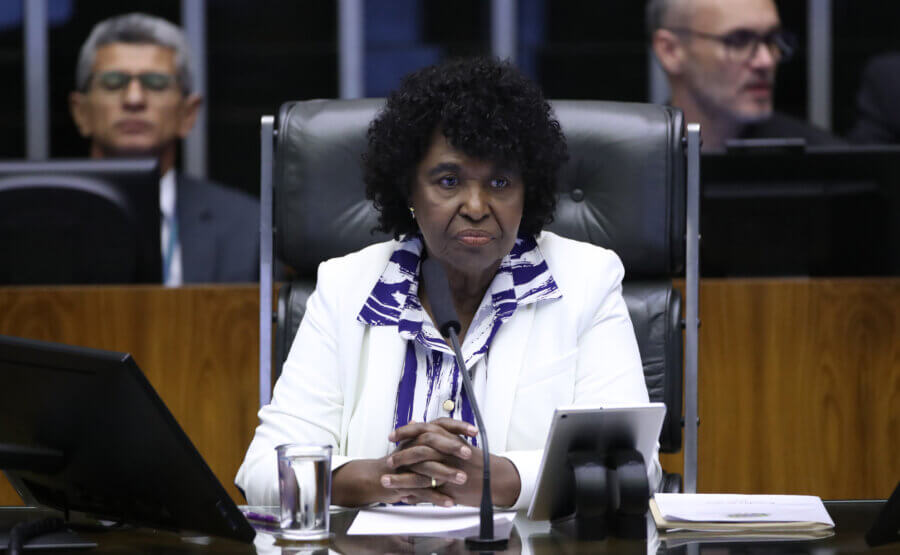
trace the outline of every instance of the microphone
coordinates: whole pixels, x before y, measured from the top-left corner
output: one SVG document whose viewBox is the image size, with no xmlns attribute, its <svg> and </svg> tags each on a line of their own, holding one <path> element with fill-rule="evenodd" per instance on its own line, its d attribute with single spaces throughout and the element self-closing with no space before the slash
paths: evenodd
<svg viewBox="0 0 900 555">
<path fill-rule="evenodd" d="M 455 354 L 458 367 L 463 379 L 463 385 L 472 408 L 480 435 L 484 461 L 482 494 L 480 512 L 480 535 L 466 538 L 465 543 L 470 550 L 498 550 L 507 548 L 508 539 L 494 537 L 492 496 L 490 486 L 490 454 L 485 427 L 475 395 L 471 379 L 463 358 L 458 337 L 461 327 L 453 303 L 447 276 L 439 262 L 431 257 L 422 262 L 422 277 L 426 286 L 432 312 L 439 330 L 444 337 L 449 339 Z"/>
</svg>

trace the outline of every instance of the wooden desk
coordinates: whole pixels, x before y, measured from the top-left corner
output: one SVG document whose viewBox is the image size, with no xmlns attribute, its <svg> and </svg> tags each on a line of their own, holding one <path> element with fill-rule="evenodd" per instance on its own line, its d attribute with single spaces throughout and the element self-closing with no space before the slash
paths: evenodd
<svg viewBox="0 0 900 555">
<path fill-rule="evenodd" d="M 900 476 L 900 459 L 896 455 L 900 434 L 900 281 L 895 279 L 805 279 L 704 280 L 701 286 L 699 491 L 755 493 L 810 493 L 829 499 L 887 498 Z M 131 353 L 234 500 L 243 502 L 232 482 L 257 424 L 258 386 L 258 289 L 254 286 L 200 286 L 175 289 L 133 286 L 117 287 L 0 288 L 0 333 Z M 4 479 L 0 478 L 0 505 L 21 503 Z M 663 466 L 670 471 L 682 471 L 682 455 L 663 455 Z"/>
</svg>

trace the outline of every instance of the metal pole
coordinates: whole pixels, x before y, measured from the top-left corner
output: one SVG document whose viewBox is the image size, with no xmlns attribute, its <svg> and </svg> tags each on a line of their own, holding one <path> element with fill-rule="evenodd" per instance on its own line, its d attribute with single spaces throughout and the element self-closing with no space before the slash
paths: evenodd
<svg viewBox="0 0 900 555">
<path fill-rule="evenodd" d="M 687 170 L 686 261 L 685 366 L 686 370 L 685 383 L 685 430 L 684 451 L 685 493 L 697 493 L 698 459 L 698 353 L 699 331 L 699 284 L 700 190 L 700 124 L 690 123 L 687 127 Z"/>
<path fill-rule="evenodd" d="M 25 68 L 25 85 L 24 89 L 26 118 L 25 124 L 26 146 L 26 155 L 29 160 L 43 160 L 49 158 L 49 105 L 48 48 L 48 13 L 46 0 L 23 0 Z"/>
<path fill-rule="evenodd" d="M 652 49 L 648 47 L 648 94 L 649 102 L 656 104 L 664 104 L 669 100 L 671 95 L 667 77 Z"/>
<path fill-rule="evenodd" d="M 364 17 L 364 9 L 363 0 L 339 0 L 338 30 L 339 54 L 339 92 L 340 98 L 345 99 L 361 98 L 365 96 L 364 77 L 365 42 Z"/>
<path fill-rule="evenodd" d="M 272 181 L 274 132 L 274 117 L 270 115 L 261 116 L 260 155 L 260 270 L 259 289 L 260 293 L 259 396 L 260 407 L 267 405 L 271 399 L 272 323 L 272 304 L 273 276 L 272 272 L 273 252 L 273 211 L 273 185 Z"/>
<path fill-rule="evenodd" d="M 808 77 L 808 118 L 814 124 L 826 129 L 831 129 L 832 123 L 832 76 L 831 72 L 832 60 L 832 0 L 810 0 L 807 4 L 808 30 L 808 49 L 809 55 L 807 67 Z"/>
<path fill-rule="evenodd" d="M 518 26 L 518 0 L 491 0 L 491 41 L 492 53 L 495 57 L 515 63 L 517 56 L 518 38 L 517 34 Z"/>
<path fill-rule="evenodd" d="M 207 141 L 208 133 L 206 96 L 207 86 L 206 11 L 206 0 L 182 0 L 181 7 L 182 23 L 191 51 L 194 70 L 194 92 L 204 98 L 204 102 L 200 106 L 195 125 L 183 143 L 182 150 L 184 172 L 202 178 L 207 176 Z"/>
</svg>

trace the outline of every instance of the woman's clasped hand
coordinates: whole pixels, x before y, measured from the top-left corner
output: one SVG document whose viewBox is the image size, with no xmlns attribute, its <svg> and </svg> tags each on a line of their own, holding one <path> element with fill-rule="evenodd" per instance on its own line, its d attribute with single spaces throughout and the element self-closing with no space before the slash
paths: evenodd
<svg viewBox="0 0 900 555">
<path fill-rule="evenodd" d="M 477 436 L 477 428 L 465 422 L 449 418 L 440 418 L 427 423 L 411 422 L 391 432 L 388 439 L 397 445 L 397 449 L 382 459 L 349 462 L 334 473 L 335 493 L 348 490 L 340 486 L 354 480 L 369 487 L 352 488 L 356 494 L 352 496 L 356 504 L 377 502 L 414 504 L 425 503 L 449 507 L 459 504 L 473 506 L 479 505 L 482 493 L 484 463 L 482 450 L 470 445 L 464 438 Z M 511 506 L 518 496 L 518 472 L 508 459 L 491 455 L 492 490 L 494 505 Z M 336 503 L 343 504 L 342 499 L 335 499 Z"/>
</svg>

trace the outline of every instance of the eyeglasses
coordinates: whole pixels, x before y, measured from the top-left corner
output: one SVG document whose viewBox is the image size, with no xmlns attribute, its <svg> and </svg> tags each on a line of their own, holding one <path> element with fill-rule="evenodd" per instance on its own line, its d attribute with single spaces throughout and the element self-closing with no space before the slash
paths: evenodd
<svg viewBox="0 0 900 555">
<path fill-rule="evenodd" d="M 756 56 L 759 45 L 765 43 L 776 62 L 789 61 L 796 51 L 797 43 L 796 36 L 789 32 L 781 29 L 777 29 L 765 34 L 761 34 L 747 29 L 739 29 L 723 35 L 718 35 L 700 32 L 685 28 L 668 28 L 671 32 L 690 35 L 709 40 L 717 41 L 725 47 L 726 54 L 731 61 L 741 63 L 747 62 Z"/>
<path fill-rule="evenodd" d="M 136 74 L 132 74 L 121 71 L 106 71 L 96 75 L 98 85 L 104 90 L 112 92 L 119 91 L 125 88 L 131 83 L 132 79 L 137 78 L 142 88 L 148 91 L 161 92 L 170 88 L 176 80 L 175 76 L 170 74 L 155 72 L 144 72 Z"/>
</svg>

